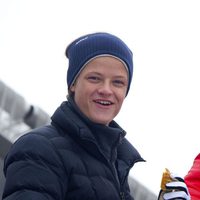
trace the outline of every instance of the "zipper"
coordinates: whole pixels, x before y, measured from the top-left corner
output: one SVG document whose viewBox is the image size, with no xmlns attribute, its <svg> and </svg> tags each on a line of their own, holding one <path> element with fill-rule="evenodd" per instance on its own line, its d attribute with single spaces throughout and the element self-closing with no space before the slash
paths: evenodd
<svg viewBox="0 0 200 200">
<path fill-rule="evenodd" d="M 117 189 L 119 192 L 120 190 L 119 195 L 121 200 L 125 200 L 125 192 L 121 191 L 122 187 L 127 176 L 124 177 L 123 180 L 120 181 L 118 175 L 117 170 L 115 164 L 112 160 L 112 157 L 111 160 L 109 160 L 106 158 L 101 150 L 102 149 L 99 149 L 95 142 L 93 140 L 86 138 L 84 138 L 86 142 L 87 141 L 93 143 L 97 148 L 97 150 L 103 159 L 102 162 L 103 160 L 105 164 L 109 167 L 114 178 L 116 182 L 116 183 L 117 184 L 113 183 Z"/>
<path fill-rule="evenodd" d="M 121 200 L 125 200 L 125 196 L 124 192 L 120 192 L 120 198 Z"/>
<path fill-rule="evenodd" d="M 120 198 L 121 200 L 125 200 L 125 192 L 123 190 L 123 186 L 125 178 L 124 179 L 120 181 L 118 176 L 116 168 L 114 163 L 109 163 L 110 167 L 111 170 L 116 181 L 117 185 L 115 184 L 118 189 Z"/>
</svg>

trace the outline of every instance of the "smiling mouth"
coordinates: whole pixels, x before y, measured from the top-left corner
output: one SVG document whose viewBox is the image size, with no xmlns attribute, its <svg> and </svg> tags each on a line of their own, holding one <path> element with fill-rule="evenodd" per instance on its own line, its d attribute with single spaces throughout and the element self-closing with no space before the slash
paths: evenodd
<svg viewBox="0 0 200 200">
<path fill-rule="evenodd" d="M 113 104 L 111 101 L 98 100 L 94 100 L 94 102 L 104 106 L 109 106 Z"/>
</svg>

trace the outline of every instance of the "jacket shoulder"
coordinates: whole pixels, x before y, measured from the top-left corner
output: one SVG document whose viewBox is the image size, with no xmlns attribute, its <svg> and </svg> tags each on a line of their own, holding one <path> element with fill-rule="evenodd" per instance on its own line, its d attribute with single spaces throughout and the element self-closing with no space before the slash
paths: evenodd
<svg viewBox="0 0 200 200">
<path fill-rule="evenodd" d="M 28 194 L 31 199 L 37 199 L 39 196 L 41 200 L 45 197 L 44 194 L 47 193 L 53 197 L 55 197 L 51 199 L 63 199 L 61 191 L 65 191 L 65 187 L 64 183 L 66 180 L 66 171 L 61 160 L 59 155 L 53 143 L 54 139 L 59 138 L 59 134 L 53 127 L 49 126 L 45 126 L 31 131 L 28 133 L 20 137 L 11 147 L 4 161 L 4 173 L 6 177 L 6 182 L 3 197 L 8 197 L 8 199 L 18 199 L 18 197 L 15 198 L 15 194 L 20 195 L 25 200 Z M 58 177 L 63 177 L 59 180 Z M 12 192 L 17 190 L 17 193 Z M 54 185 L 48 183 L 54 183 Z"/>
<path fill-rule="evenodd" d="M 11 147 L 6 156 L 5 161 L 5 166 L 6 166 L 15 161 L 21 160 L 21 159 L 25 160 L 29 160 L 46 159 L 52 160 L 52 156 L 54 156 L 54 159 L 58 157 L 54 146 L 52 142 L 54 139 L 59 137 L 59 135 L 55 128 L 51 126 L 45 126 L 40 128 L 31 131 L 25 134 L 18 139 L 16 141 Z M 59 161 L 59 159 L 56 160 Z"/>
<path fill-rule="evenodd" d="M 120 159 L 125 161 L 129 163 L 130 166 L 134 165 L 136 162 L 145 161 L 141 156 L 137 149 L 125 138 L 122 141 L 121 145 L 119 145 L 118 151 L 118 155 Z"/>
</svg>

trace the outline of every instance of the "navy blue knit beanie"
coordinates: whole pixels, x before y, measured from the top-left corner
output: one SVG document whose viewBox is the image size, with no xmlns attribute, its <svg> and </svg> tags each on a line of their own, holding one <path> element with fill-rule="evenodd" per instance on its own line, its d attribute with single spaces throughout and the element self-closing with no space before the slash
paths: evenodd
<svg viewBox="0 0 200 200">
<path fill-rule="evenodd" d="M 99 33 L 94 33 L 82 36 L 72 42 L 67 48 L 65 53 L 67 57 L 69 60 L 69 64 L 67 74 L 67 80 L 68 88 L 70 88 L 71 84 L 73 84 L 78 75 L 86 63 L 96 56 L 105 55 L 110 55 L 118 58 L 124 62 L 125 63 L 128 70 L 129 78 L 129 82 L 127 90 L 127 95 L 130 88 L 131 80 L 132 80 L 133 68 L 133 56 L 131 51 L 125 43 L 119 38 L 111 34 L 102 32 L 97 32 Z"/>
</svg>

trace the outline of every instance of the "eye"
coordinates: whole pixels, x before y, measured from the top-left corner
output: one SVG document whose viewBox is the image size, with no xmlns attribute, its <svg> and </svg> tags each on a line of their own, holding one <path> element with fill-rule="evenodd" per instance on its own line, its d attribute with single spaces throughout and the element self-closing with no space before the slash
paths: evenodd
<svg viewBox="0 0 200 200">
<path fill-rule="evenodd" d="M 122 80 L 114 80 L 113 83 L 115 86 L 120 87 L 126 86 L 126 82 Z"/>
<path fill-rule="evenodd" d="M 93 76 L 88 76 L 87 79 L 88 80 L 91 82 L 94 82 L 95 83 L 100 81 L 100 77 L 92 75 Z"/>
</svg>

